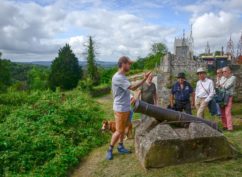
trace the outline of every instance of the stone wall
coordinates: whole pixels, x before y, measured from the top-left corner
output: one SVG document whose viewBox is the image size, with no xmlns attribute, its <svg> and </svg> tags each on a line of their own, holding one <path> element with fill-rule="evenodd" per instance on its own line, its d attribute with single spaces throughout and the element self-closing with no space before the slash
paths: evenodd
<svg viewBox="0 0 242 177">
<path fill-rule="evenodd" d="M 242 66 L 240 65 L 241 66 L 237 69 L 233 71 L 234 75 L 235 75 L 237 80 L 236 81 L 236 86 L 235 93 L 236 91 L 234 98 L 235 102 L 236 101 L 242 102 Z"/>
<path fill-rule="evenodd" d="M 200 61 L 196 62 L 193 60 L 189 62 L 189 60 L 182 61 L 171 54 L 167 54 L 164 58 L 159 68 L 154 71 L 154 77 L 153 82 L 155 83 L 159 100 L 159 105 L 164 108 L 166 108 L 169 103 L 169 98 L 172 84 L 176 81 L 176 77 L 175 76 L 180 72 L 185 72 L 186 74 L 187 79 L 190 83 L 193 82 L 195 83 L 197 79 L 196 72 L 196 71 L 199 67 L 203 67 L 206 68 L 205 63 L 204 63 Z M 234 75 L 237 77 L 236 88 L 236 93 L 234 101 L 238 101 L 242 102 L 242 66 L 237 65 L 233 71 Z M 143 77 L 143 74 L 138 74 L 129 78 L 133 84 L 134 83 L 141 81 Z M 134 93 L 135 97 L 137 95 L 135 91 Z"/>
<path fill-rule="evenodd" d="M 157 73 L 157 84 L 156 82 L 159 99 L 159 104 L 160 102 L 161 107 L 166 108 L 169 104 L 169 97 L 172 84 L 174 83 L 176 79 L 176 75 L 181 72 L 185 72 L 189 81 L 196 79 L 196 76 L 194 79 L 194 74 L 199 67 L 205 67 L 205 63 L 201 61 L 196 61 L 192 59 L 188 59 L 176 57 L 176 56 L 169 53 L 164 57 L 164 58 L 162 62 L 161 63 L 160 68 Z"/>
</svg>

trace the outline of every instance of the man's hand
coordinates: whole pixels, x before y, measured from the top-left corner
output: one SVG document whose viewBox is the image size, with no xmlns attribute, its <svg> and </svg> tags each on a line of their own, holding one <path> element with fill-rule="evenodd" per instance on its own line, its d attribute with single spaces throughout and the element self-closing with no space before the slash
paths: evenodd
<svg viewBox="0 0 242 177">
<path fill-rule="evenodd" d="M 151 73 L 151 71 L 149 71 L 149 72 L 144 74 L 144 79 L 147 80 Z"/>
<path fill-rule="evenodd" d="M 174 104 L 172 104 L 174 103 L 170 104 L 171 108 L 174 108 Z"/>
<path fill-rule="evenodd" d="M 195 107 L 195 103 L 192 102 L 191 107 L 193 110 Z"/>
<path fill-rule="evenodd" d="M 135 84 L 130 86 L 128 89 L 134 91 L 139 88 L 142 84 L 145 84 L 143 83 L 147 80 L 151 73 L 151 71 L 149 72 L 144 74 L 144 79 L 141 81 Z"/>
<path fill-rule="evenodd" d="M 133 96 L 130 101 L 131 105 L 134 105 L 136 101 L 136 100 Z"/>
</svg>

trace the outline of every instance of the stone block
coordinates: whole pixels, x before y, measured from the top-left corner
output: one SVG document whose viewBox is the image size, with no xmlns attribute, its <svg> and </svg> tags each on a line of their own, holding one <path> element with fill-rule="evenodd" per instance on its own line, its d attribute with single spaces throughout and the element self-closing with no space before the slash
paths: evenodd
<svg viewBox="0 0 242 177">
<path fill-rule="evenodd" d="M 137 156 L 141 163 L 143 167 L 148 168 L 154 168 L 180 164 L 187 163 L 202 161 L 210 161 L 214 160 L 230 158 L 234 157 L 235 153 L 233 149 L 230 145 L 226 139 L 223 134 L 205 124 L 201 123 L 190 123 L 188 128 L 174 128 L 167 124 L 158 123 L 155 119 L 151 118 L 151 119 L 146 118 L 145 122 L 141 122 L 140 126 L 136 129 L 135 142 L 135 149 Z"/>
</svg>

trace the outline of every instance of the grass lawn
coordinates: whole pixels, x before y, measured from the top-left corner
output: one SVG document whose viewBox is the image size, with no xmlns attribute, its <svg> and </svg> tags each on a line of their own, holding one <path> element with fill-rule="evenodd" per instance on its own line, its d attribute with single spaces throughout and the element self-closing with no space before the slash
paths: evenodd
<svg viewBox="0 0 242 177">
<path fill-rule="evenodd" d="M 133 153 L 130 155 L 121 155 L 117 154 L 117 149 L 114 150 L 114 159 L 111 161 L 106 161 L 105 156 L 108 145 L 103 146 L 96 149 L 87 157 L 84 160 L 80 165 L 78 169 L 73 173 L 73 177 L 80 177 L 84 176 L 95 177 L 158 177 L 223 177 L 242 177 L 242 158 L 240 157 L 233 159 L 220 161 L 197 163 L 191 163 L 180 165 L 167 167 L 158 169 L 154 169 L 146 170 L 141 166 L 134 152 L 134 140 L 127 140 L 125 143 L 127 147 L 131 149 Z M 233 108 L 235 130 L 232 132 L 224 132 L 224 134 L 233 145 L 242 153 L 242 104 L 236 103 Z M 98 99 L 99 103 L 107 110 L 106 114 L 108 119 L 113 119 L 112 104 L 112 100 L 110 95 Z M 212 120 L 218 122 L 221 128 L 220 118 L 208 116 L 207 112 L 207 117 Z M 136 119 L 140 115 L 136 114 Z"/>
</svg>

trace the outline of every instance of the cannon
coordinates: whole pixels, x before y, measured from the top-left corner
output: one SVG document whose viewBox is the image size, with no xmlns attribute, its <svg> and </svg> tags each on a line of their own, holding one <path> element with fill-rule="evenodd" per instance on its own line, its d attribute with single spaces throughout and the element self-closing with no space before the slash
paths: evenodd
<svg viewBox="0 0 242 177">
<path fill-rule="evenodd" d="M 227 140 L 225 136 L 219 131 L 216 123 L 184 113 L 162 108 L 137 100 L 134 107 L 134 112 L 142 113 L 144 118 L 136 128 L 135 133 L 135 151 L 138 158 L 144 168 L 156 168 L 186 163 L 209 161 L 232 158 L 236 156 L 236 152 L 232 145 Z M 181 126 L 172 126 L 175 125 L 183 125 Z"/>
<path fill-rule="evenodd" d="M 168 109 L 165 109 L 145 102 L 140 100 L 136 100 L 134 107 L 134 112 L 139 113 L 145 114 L 146 115 L 152 117 L 161 122 L 165 121 L 168 122 L 191 122 L 204 123 L 213 128 L 217 130 L 218 130 L 218 126 L 217 123 L 200 118 L 196 117 L 192 115 L 181 112 L 176 111 Z"/>
</svg>

